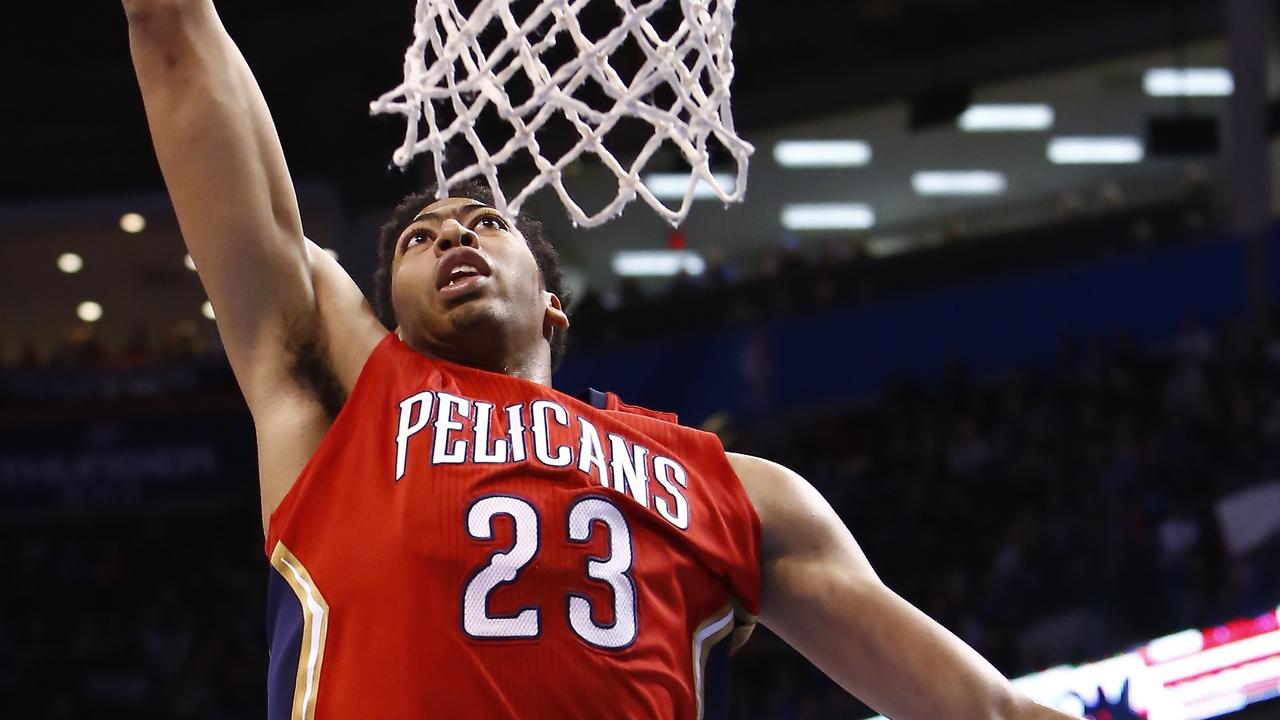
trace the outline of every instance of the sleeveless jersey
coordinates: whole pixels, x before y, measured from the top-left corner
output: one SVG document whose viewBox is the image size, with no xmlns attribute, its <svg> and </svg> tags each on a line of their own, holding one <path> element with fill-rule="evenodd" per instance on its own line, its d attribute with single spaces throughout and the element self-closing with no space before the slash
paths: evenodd
<svg viewBox="0 0 1280 720">
<path fill-rule="evenodd" d="M 390 334 L 375 347 L 337 419 L 269 521 L 266 548 L 272 570 L 268 595 L 269 720 L 314 720 L 457 718 L 713 718 L 726 713 L 728 653 L 735 627 L 749 629 L 760 606 L 759 521 L 716 436 L 676 424 L 675 417 L 625 405 L 610 393 L 586 403 L 533 382 L 424 357 Z"/>
</svg>

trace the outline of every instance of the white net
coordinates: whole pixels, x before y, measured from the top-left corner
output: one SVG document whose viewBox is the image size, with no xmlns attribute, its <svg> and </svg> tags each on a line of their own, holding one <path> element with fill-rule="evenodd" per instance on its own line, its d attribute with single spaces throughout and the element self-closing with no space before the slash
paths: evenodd
<svg viewBox="0 0 1280 720">
<path fill-rule="evenodd" d="M 597 226 L 618 215 L 637 195 L 674 226 L 686 217 L 696 196 L 711 192 L 725 203 L 741 201 L 745 194 L 747 166 L 752 147 L 735 134 L 731 112 L 730 87 L 734 71 L 730 45 L 735 0 L 679 0 L 681 16 L 666 24 L 674 29 L 660 33 L 666 0 L 595 0 L 595 12 L 605 5 L 611 14 L 603 32 L 583 20 L 594 0 L 470 0 L 470 11 L 460 9 L 458 0 L 417 0 L 414 42 L 406 53 L 404 82 L 371 104 L 372 112 L 401 114 L 408 120 L 405 141 L 392 158 L 403 169 L 418 153 L 432 153 L 439 197 L 446 197 L 450 186 L 473 178 L 486 180 L 500 210 L 517 213 L 529 195 L 552 186 L 577 226 Z M 595 213 L 585 212 L 564 185 L 565 171 L 585 154 L 592 154 L 618 179 L 616 196 Z M 678 207 L 667 207 L 644 182 L 641 172 L 666 145 L 677 149 L 690 178 Z M 526 152 L 538 174 L 508 200 L 497 180 L 500 168 Z M 606 147 L 605 138 L 626 118 L 643 120 L 647 140 L 631 142 L 628 156 Z M 551 122 L 577 130 L 565 152 L 542 147 Z M 727 150 L 717 161 L 737 164 L 730 184 L 712 174 L 709 143 Z M 475 161 L 453 173 L 446 170 L 446 152 L 456 151 L 459 139 L 468 145 Z M 486 147 L 477 129 L 496 116 L 509 138 Z M 632 68 L 617 62 L 632 57 Z"/>
</svg>

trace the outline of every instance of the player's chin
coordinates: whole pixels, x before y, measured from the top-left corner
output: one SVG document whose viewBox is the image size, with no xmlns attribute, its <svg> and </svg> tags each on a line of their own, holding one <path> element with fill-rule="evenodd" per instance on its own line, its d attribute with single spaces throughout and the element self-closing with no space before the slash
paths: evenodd
<svg viewBox="0 0 1280 720">
<path fill-rule="evenodd" d="M 464 332 L 487 332 L 501 326 L 503 319 L 506 315 L 503 304 L 499 298 L 485 294 L 476 294 L 463 298 L 458 298 L 446 305 L 445 314 L 454 330 Z"/>
</svg>

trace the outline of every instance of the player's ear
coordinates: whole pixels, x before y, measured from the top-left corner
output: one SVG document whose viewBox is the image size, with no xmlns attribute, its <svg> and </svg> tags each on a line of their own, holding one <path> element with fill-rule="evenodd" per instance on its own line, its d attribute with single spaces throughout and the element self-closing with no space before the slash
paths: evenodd
<svg viewBox="0 0 1280 720">
<path fill-rule="evenodd" d="M 555 330 L 564 330 L 568 328 L 570 323 L 567 315 L 558 296 L 553 293 L 548 291 L 544 291 L 544 297 L 546 301 L 546 308 L 544 316 L 544 335 L 548 335 Z"/>
</svg>

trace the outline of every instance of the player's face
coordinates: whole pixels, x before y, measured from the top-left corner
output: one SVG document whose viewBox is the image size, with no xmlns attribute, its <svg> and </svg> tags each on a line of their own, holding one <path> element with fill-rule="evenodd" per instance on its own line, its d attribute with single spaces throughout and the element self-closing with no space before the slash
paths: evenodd
<svg viewBox="0 0 1280 720">
<path fill-rule="evenodd" d="M 558 298 L 544 289 L 534 256 L 513 221 L 491 207 L 469 198 L 449 198 L 429 203 L 399 237 L 392 265 L 392 301 L 400 327 L 400 335 L 407 343 L 447 359 L 483 367 L 506 360 L 548 338 L 552 329 L 564 329 L 568 323 Z"/>
</svg>

